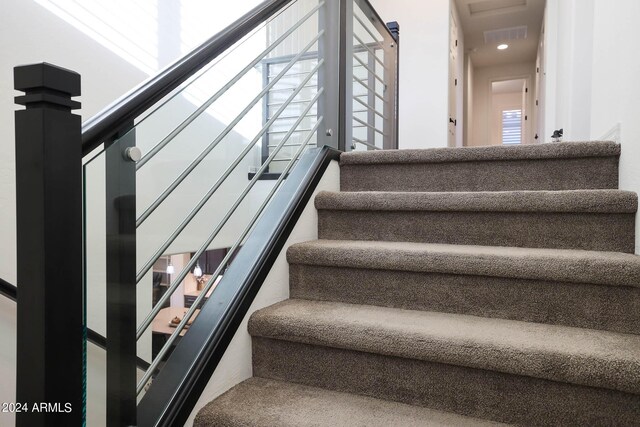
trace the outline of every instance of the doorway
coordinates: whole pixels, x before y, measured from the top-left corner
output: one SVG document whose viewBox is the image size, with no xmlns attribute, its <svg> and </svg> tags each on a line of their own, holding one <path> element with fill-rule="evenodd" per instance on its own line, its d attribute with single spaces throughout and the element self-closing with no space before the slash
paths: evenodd
<svg viewBox="0 0 640 427">
<path fill-rule="evenodd" d="M 464 146 L 478 146 L 510 144 L 525 144 L 542 142 L 542 138 L 535 138 L 543 125 L 539 120 L 544 108 L 544 35 L 543 28 L 546 0 L 503 0 L 497 1 L 475 0 L 450 0 L 449 79 L 449 146 L 458 145 L 460 138 Z M 457 51 L 453 42 L 457 39 L 463 48 Z"/>
<path fill-rule="evenodd" d="M 491 81 L 491 106 L 490 145 L 516 144 L 529 143 L 529 123 L 527 107 L 528 105 L 528 78 L 518 78 L 514 79 Z"/>
</svg>

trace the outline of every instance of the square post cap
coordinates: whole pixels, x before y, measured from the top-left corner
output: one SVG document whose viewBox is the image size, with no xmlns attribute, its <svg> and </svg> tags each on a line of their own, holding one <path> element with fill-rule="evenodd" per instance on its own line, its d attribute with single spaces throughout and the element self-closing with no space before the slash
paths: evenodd
<svg viewBox="0 0 640 427">
<path fill-rule="evenodd" d="M 389 30 L 392 34 L 395 40 L 397 41 L 399 36 L 399 30 L 400 32 L 399 23 L 396 21 L 391 21 L 386 24 Z"/>
<path fill-rule="evenodd" d="M 14 67 L 14 89 L 25 92 L 25 95 L 16 97 L 15 102 L 28 108 L 31 106 L 41 106 L 45 104 L 51 105 L 71 110 L 80 108 L 80 103 L 76 101 L 71 100 L 71 97 L 81 95 L 81 81 L 80 74 L 70 70 L 54 65 L 47 63 L 39 63 Z"/>
</svg>

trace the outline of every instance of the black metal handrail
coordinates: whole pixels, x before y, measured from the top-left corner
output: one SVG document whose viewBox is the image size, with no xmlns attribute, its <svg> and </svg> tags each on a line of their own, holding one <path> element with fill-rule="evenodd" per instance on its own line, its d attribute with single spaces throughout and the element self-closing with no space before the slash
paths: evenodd
<svg viewBox="0 0 640 427">
<path fill-rule="evenodd" d="M 0 294 L 1 294 L 14 301 L 17 301 L 17 287 L 4 280 L 0 278 Z"/>
<path fill-rule="evenodd" d="M 235 43 L 293 0 L 266 0 L 220 32 L 178 60 L 130 91 L 105 108 L 83 124 L 82 129 L 82 149 L 83 155 L 87 155 L 105 141 L 124 130 L 127 126 L 131 126 L 134 120 L 161 99 L 179 86 Z"/>
</svg>

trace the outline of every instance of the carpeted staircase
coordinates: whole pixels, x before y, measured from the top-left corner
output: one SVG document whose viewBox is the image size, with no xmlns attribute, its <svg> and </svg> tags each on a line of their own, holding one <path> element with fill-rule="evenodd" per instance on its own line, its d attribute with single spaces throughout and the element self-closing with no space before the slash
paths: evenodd
<svg viewBox="0 0 640 427">
<path fill-rule="evenodd" d="M 558 426 L 640 426 L 640 257 L 634 255 L 637 194 L 618 190 L 619 145 L 607 142 L 591 142 L 450 149 L 355 152 L 341 155 L 341 193 L 321 192 L 316 198 L 320 240 L 293 245 L 288 250 L 291 299 L 253 313 L 248 327 L 253 339 L 253 377 L 228 391 L 199 411 L 195 426 L 478 426 L 508 424 Z"/>
</svg>

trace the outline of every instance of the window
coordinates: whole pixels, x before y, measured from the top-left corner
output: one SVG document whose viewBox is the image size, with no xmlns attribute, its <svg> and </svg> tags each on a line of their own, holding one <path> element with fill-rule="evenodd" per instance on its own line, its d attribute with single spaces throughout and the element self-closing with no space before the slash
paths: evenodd
<svg viewBox="0 0 640 427">
<path fill-rule="evenodd" d="M 522 110 L 518 109 L 519 110 L 506 110 L 502 111 L 502 140 L 503 144 L 520 144 L 522 141 Z"/>
</svg>

